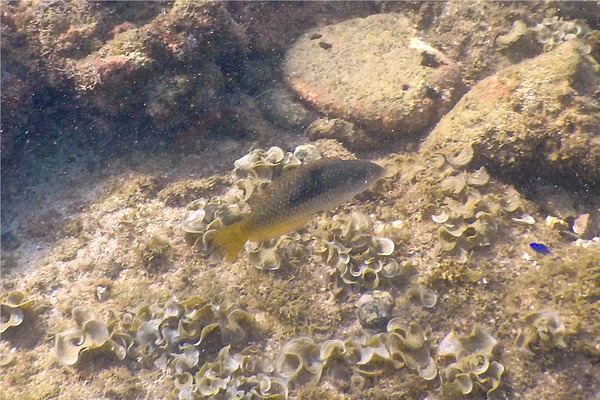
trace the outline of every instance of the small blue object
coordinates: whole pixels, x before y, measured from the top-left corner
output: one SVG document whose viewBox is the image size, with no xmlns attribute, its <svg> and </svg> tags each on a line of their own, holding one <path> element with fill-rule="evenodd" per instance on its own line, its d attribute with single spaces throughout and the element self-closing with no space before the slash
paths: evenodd
<svg viewBox="0 0 600 400">
<path fill-rule="evenodd" d="M 550 250 L 549 249 L 546 245 L 539 243 L 531 243 L 530 246 L 532 249 L 538 253 L 546 255 L 550 254 Z"/>
</svg>

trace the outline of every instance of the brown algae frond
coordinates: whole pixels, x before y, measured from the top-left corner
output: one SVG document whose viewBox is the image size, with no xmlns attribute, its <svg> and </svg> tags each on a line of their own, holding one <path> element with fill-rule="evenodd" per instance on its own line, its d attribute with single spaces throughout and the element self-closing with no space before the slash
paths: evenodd
<svg viewBox="0 0 600 400">
<path fill-rule="evenodd" d="M 33 300 L 27 300 L 24 293 L 17 291 L 11 291 L 0 303 L 0 308 L 1 312 L 0 319 L 0 333 L 3 333 L 12 327 L 18 326 L 23 322 L 24 318 L 23 310 L 27 308 L 32 304 Z"/>
</svg>

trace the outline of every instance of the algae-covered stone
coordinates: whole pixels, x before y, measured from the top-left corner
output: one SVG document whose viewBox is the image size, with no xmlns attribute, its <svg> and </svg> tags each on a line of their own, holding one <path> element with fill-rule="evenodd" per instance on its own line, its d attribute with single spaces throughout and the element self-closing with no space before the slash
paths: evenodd
<svg viewBox="0 0 600 400">
<path fill-rule="evenodd" d="M 192 74 L 177 74 L 170 76 L 160 76 L 151 84 L 146 96 L 145 107 L 146 113 L 156 124 L 162 128 L 178 129 L 203 113 L 202 111 L 214 107 L 215 99 L 224 95 L 226 80 L 219 68 L 215 63 L 208 62 L 199 67 L 198 71 Z"/>
<path fill-rule="evenodd" d="M 340 118 L 320 118 L 311 123 L 306 130 L 305 133 L 310 140 L 327 139 L 333 139 L 342 141 L 350 147 L 355 148 L 367 148 L 375 146 L 377 141 L 359 127 L 353 123 Z"/>
<path fill-rule="evenodd" d="M 439 51 L 419 39 L 407 20 L 399 14 L 389 13 L 348 20 L 337 24 L 315 28 L 304 34 L 287 52 L 284 64 L 285 80 L 300 97 L 321 112 L 361 124 L 368 130 L 386 137 L 418 132 L 439 118 L 452 107 L 459 93 L 460 80 L 458 67 Z"/>
<path fill-rule="evenodd" d="M 359 321 L 363 327 L 372 328 L 379 328 L 385 325 L 391 318 L 394 305 L 394 299 L 390 293 L 378 290 L 375 290 L 364 293 L 359 299 L 356 304 Z"/>
<path fill-rule="evenodd" d="M 316 120 L 316 115 L 311 111 L 305 108 L 290 92 L 280 85 L 277 85 L 272 88 L 258 95 L 256 99 L 259 109 L 268 120 L 280 126 L 292 129 L 304 129 L 308 127 L 312 121 Z"/>
<path fill-rule="evenodd" d="M 454 109 L 442 119 L 424 142 L 421 152 L 428 153 L 460 154 L 465 147 L 472 146 L 475 153 L 471 163 L 511 172 L 523 171 L 549 177 L 559 176 L 578 179 L 582 182 L 597 183 L 600 175 L 600 101 L 595 94 L 600 88 L 599 64 L 585 53 L 587 44 L 578 40 L 571 40 L 540 56 L 509 67 L 480 82 L 458 102 Z"/>
</svg>

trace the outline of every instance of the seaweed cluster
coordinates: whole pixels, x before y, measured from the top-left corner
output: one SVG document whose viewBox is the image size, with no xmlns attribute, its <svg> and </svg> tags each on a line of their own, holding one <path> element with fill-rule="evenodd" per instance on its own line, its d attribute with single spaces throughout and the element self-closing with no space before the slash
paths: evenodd
<svg viewBox="0 0 600 400">
<path fill-rule="evenodd" d="M 305 337 L 297 338 L 285 344 L 275 362 L 275 370 L 280 377 L 289 380 L 291 385 L 298 385 L 313 381 L 319 381 L 323 375 L 336 379 L 349 379 L 354 385 L 363 386 L 367 378 L 374 377 L 382 374 L 389 368 L 399 368 L 406 367 L 417 372 L 420 377 L 426 380 L 433 380 L 437 375 L 437 366 L 428 349 L 425 334 L 416 323 L 406 323 L 395 317 L 387 323 L 387 332 L 368 335 L 355 339 L 342 340 L 332 339 L 317 345 L 311 338 Z"/>
<path fill-rule="evenodd" d="M 72 310 L 72 315 L 77 325 L 57 334 L 55 349 L 60 362 L 67 365 L 74 365 L 78 360 L 81 352 L 101 348 L 113 354 L 119 359 L 124 359 L 128 356 L 146 365 L 153 365 L 164 369 L 169 368 L 179 373 L 198 367 L 200 362 L 200 354 L 209 355 L 213 344 L 237 344 L 247 341 L 253 330 L 253 318 L 243 310 L 233 307 L 227 308 L 215 305 L 198 296 L 185 301 L 172 300 L 163 305 L 142 306 L 136 314 L 125 313 L 119 318 L 112 316 L 108 322 L 101 321 L 94 313 L 83 307 L 77 307 Z"/>
<path fill-rule="evenodd" d="M 299 240 L 293 240 L 290 236 L 283 236 L 267 241 L 259 243 L 253 242 L 246 243 L 246 250 L 248 255 L 248 259 L 251 265 L 260 270 L 276 270 L 283 266 L 294 262 L 298 257 L 302 251 L 302 247 L 295 245 Z"/>
<path fill-rule="evenodd" d="M 476 326 L 468 336 L 461 336 L 455 331 L 450 332 L 440 343 L 438 347 L 438 356 L 442 360 L 451 360 L 448 365 L 440 367 L 440 373 L 442 380 L 441 392 L 444 398 L 461 398 L 465 395 L 472 393 L 476 386 L 488 395 L 499 387 L 504 368 L 502 364 L 493 360 L 493 351 L 498 342 L 484 328 Z"/>
<path fill-rule="evenodd" d="M 468 145 L 456 157 L 437 153 L 431 157 L 423 164 L 416 164 L 404 174 L 404 178 L 411 180 L 418 180 L 425 170 L 436 170 L 436 182 L 432 183 L 432 191 L 430 195 L 433 201 L 433 212 L 431 217 L 433 221 L 440 225 L 439 232 L 440 243 L 439 250 L 456 254 L 461 262 L 467 262 L 469 250 L 490 245 L 497 232 L 497 220 L 501 213 L 511 213 L 521 208 L 522 204 L 518 197 L 508 197 L 504 194 L 490 193 L 482 193 L 490 178 L 484 166 L 474 171 L 467 171 L 463 168 L 470 163 L 474 154 L 472 147 Z"/>
<path fill-rule="evenodd" d="M 544 46 L 544 51 L 548 51 L 555 47 L 559 44 L 566 41 L 575 39 L 583 36 L 591 30 L 584 21 L 576 20 L 564 20 L 563 18 L 556 16 L 544 18 L 541 23 L 537 24 L 531 30 L 536 33 L 537 40 Z"/>
<path fill-rule="evenodd" d="M 256 149 L 234 162 L 234 169 L 231 176 L 235 179 L 235 185 L 244 192 L 243 200 L 248 202 L 255 190 L 260 190 L 282 172 L 282 170 L 292 168 L 301 164 L 303 160 L 296 155 L 298 151 L 293 153 L 285 152 L 279 147 L 273 146 L 267 150 L 261 149 Z M 316 147 L 310 146 L 314 159 L 317 159 L 321 157 L 320 153 Z"/>
<path fill-rule="evenodd" d="M 254 319 L 250 314 L 236 307 L 224 307 L 212 304 L 199 296 L 183 301 L 172 300 L 163 305 L 142 306 L 136 314 L 124 313 L 120 318 L 110 317 L 108 323 L 99 320 L 94 313 L 83 307 L 73 309 L 72 314 L 78 326 L 57 334 L 55 350 L 61 363 L 71 366 L 77 362 L 82 352 L 97 349 L 113 354 L 119 359 L 131 358 L 146 366 L 151 366 L 170 371 L 174 377 L 174 396 L 180 399 L 235 399 L 250 398 L 286 399 L 288 394 L 288 379 L 277 375 L 270 360 L 258 354 L 258 349 L 248 345 L 236 354 L 232 352 L 232 346 L 247 344 L 255 330 Z"/>
<path fill-rule="evenodd" d="M 498 387 L 503 371 L 502 365 L 492 359 L 492 353 L 497 341 L 482 328 L 475 328 L 469 336 L 462 337 L 453 331 L 439 343 L 436 359 L 430 353 L 426 335 L 418 324 L 395 318 L 388 321 L 385 331 L 348 340 L 331 339 L 318 344 L 308 337 L 296 338 L 284 344 L 274 361 L 260 353 L 258 348 L 248 344 L 255 330 L 254 321 L 250 314 L 236 307 L 224 307 L 213 304 L 200 297 L 195 297 L 185 301 L 172 300 L 162 305 L 142 306 L 136 314 L 124 313 L 118 318 L 111 316 L 107 324 L 99 320 L 94 313 L 82 307 L 77 307 L 71 311 L 78 327 L 68 329 L 56 335 L 56 351 L 61 364 L 74 365 L 83 352 L 98 349 L 113 354 L 119 359 L 129 358 L 147 366 L 154 366 L 174 375 L 174 396 L 183 400 L 210 398 L 215 399 L 286 399 L 290 388 L 320 381 L 322 377 L 335 380 L 349 380 L 355 387 L 364 387 L 370 379 L 383 374 L 387 371 L 406 367 L 424 380 L 441 382 L 442 393 L 470 393 L 477 387 L 489 393 Z M 236 352 L 231 350 L 236 347 L 241 349 Z"/>
<path fill-rule="evenodd" d="M 1 341 L 3 342 L 0 342 L 0 367 L 3 367 L 8 365 L 12 363 L 16 356 L 16 349 L 11 347 L 5 341 Z"/>
<path fill-rule="evenodd" d="M 227 225 L 232 224 L 241 220 L 243 215 L 249 213 L 249 206 L 237 196 L 214 196 L 209 199 L 200 198 L 189 203 L 186 208 L 186 213 L 181 226 L 186 235 L 194 241 L 194 246 L 199 253 L 204 256 L 208 256 L 213 252 L 214 248 L 211 241 L 211 237 L 217 229 Z"/>
<path fill-rule="evenodd" d="M 439 382 L 439 387 L 443 398 L 462 398 L 468 394 L 482 391 L 488 394 L 494 391 L 499 387 L 504 368 L 501 364 L 494 360 L 493 350 L 498 342 L 482 327 L 475 327 L 470 335 L 462 336 L 452 331 L 439 343 L 436 358 L 432 357 L 428 348 L 426 335 L 417 323 L 407 323 L 397 318 L 388 321 L 386 332 L 367 335 L 355 340 L 350 339 L 345 341 L 334 339 L 316 345 L 312 339 L 305 337 L 292 340 L 284 346 L 275 362 L 275 369 L 279 376 L 289 381 L 291 385 L 300 385 L 312 381 L 319 381 L 324 375 L 333 379 L 350 380 L 354 386 L 363 387 L 367 379 L 383 374 L 386 370 L 406 367 L 415 372 L 422 380 Z"/>
<path fill-rule="evenodd" d="M 528 38 L 536 41 L 543 46 L 543 51 L 549 51 L 561 43 L 578 38 L 584 37 L 591 30 L 584 21 L 576 20 L 566 20 L 557 16 L 543 18 L 541 22 L 532 27 L 528 27 L 524 21 L 520 20 L 515 21 L 510 31 L 506 34 L 499 36 L 496 40 L 496 44 L 502 49 L 508 48 L 524 38 Z"/>
<path fill-rule="evenodd" d="M 247 343 L 254 329 L 253 319 L 248 313 L 235 307 L 225 308 L 212 304 L 201 298 L 195 297 L 185 301 L 172 300 L 163 305 L 142 306 L 136 314 L 124 313 L 120 318 L 110 317 L 107 323 L 102 321 L 91 311 L 83 307 L 74 308 L 71 313 L 77 325 L 57 334 L 55 351 L 60 362 L 66 365 L 76 364 L 82 353 L 96 349 L 113 354 L 119 359 L 131 358 L 144 365 L 171 371 L 174 376 L 174 395 L 181 399 L 222 398 L 258 398 L 287 399 L 289 387 L 312 381 L 319 381 L 324 374 L 334 379 L 349 377 L 355 385 L 364 385 L 367 378 L 381 375 L 386 369 L 406 367 L 417 372 L 424 380 L 432 380 L 438 375 L 437 366 L 428 349 L 425 334 L 417 324 L 404 322 L 396 318 L 389 321 L 385 332 L 347 340 L 328 340 L 318 345 L 308 337 L 297 338 L 285 344 L 274 362 L 259 354 L 256 348 L 249 346 L 236 353 L 232 352 L 232 346 Z"/>
<path fill-rule="evenodd" d="M 516 345 L 522 349 L 530 350 L 534 347 L 559 348 L 566 348 L 565 338 L 566 328 L 559 315 L 555 310 L 547 309 L 547 310 L 531 312 L 525 316 L 523 320 L 525 327 L 519 333 L 516 339 Z"/>
<path fill-rule="evenodd" d="M 240 353 L 230 354 L 231 347 L 227 345 L 220 350 L 214 362 L 206 362 L 194 375 L 188 371 L 175 374 L 175 390 L 179 399 L 188 400 L 205 398 L 216 399 L 286 399 L 288 395 L 288 385 L 286 380 L 281 378 L 272 376 L 273 368 L 271 363 L 265 361 L 257 355 L 255 349 L 247 348 Z"/>
<path fill-rule="evenodd" d="M 77 307 L 72 310 L 72 316 L 78 327 L 69 328 L 61 332 L 56 335 L 55 350 L 60 362 L 66 365 L 74 365 L 79 359 L 80 353 L 102 347 L 106 344 L 110 337 L 107 324 L 99 320 L 95 313 L 83 307 Z"/>
<path fill-rule="evenodd" d="M 31 299 L 27 300 L 24 293 L 17 291 L 12 291 L 6 295 L 4 299 L 0 303 L 0 333 L 3 333 L 13 326 L 18 326 L 23 322 L 24 318 L 23 310 L 30 306 L 34 302 Z"/>
<path fill-rule="evenodd" d="M 496 340 L 481 328 L 476 328 L 470 336 L 461 337 L 452 331 L 438 346 L 438 358 L 452 357 L 453 362 L 448 365 L 437 363 L 430 353 L 425 334 L 418 324 L 405 322 L 396 317 L 388 321 L 386 331 L 348 340 L 331 339 L 318 344 L 308 337 L 296 338 L 285 344 L 274 361 L 260 354 L 258 348 L 247 346 L 238 352 L 232 352 L 232 346 L 247 344 L 254 329 L 253 319 L 247 312 L 235 307 L 220 307 L 198 297 L 183 301 L 172 300 L 163 305 L 142 306 L 136 314 L 124 313 L 120 318 L 110 317 L 108 323 L 101 322 L 94 313 L 82 307 L 74 308 L 72 314 L 78 326 L 57 334 L 56 351 L 59 359 L 63 364 L 74 365 L 82 352 L 98 349 L 114 354 L 118 359 L 131 358 L 142 364 L 170 371 L 174 377 L 174 395 L 180 399 L 223 398 L 287 399 L 289 388 L 320 380 L 324 376 L 333 379 L 348 379 L 358 387 L 365 386 L 367 379 L 381 375 L 387 370 L 405 367 L 415 372 L 425 381 L 441 380 L 443 391 L 458 390 L 465 394 L 471 392 L 475 384 L 489 393 L 497 388 L 504 368 L 491 359 Z"/>
<path fill-rule="evenodd" d="M 378 237 L 373 234 L 373 226 L 371 218 L 357 210 L 349 213 L 340 213 L 327 220 L 323 221 L 316 234 L 322 235 L 315 243 L 315 251 L 321 254 L 326 262 L 332 269 L 332 274 L 337 273 L 344 283 L 352 285 L 357 284 L 368 289 L 374 289 L 378 287 L 382 278 L 391 278 L 400 274 L 402 268 L 397 261 L 390 256 L 394 253 L 395 245 L 391 239 L 384 237 Z"/>
<path fill-rule="evenodd" d="M 287 342 L 280 351 L 274 362 L 258 355 L 257 350 L 249 347 L 236 354 L 230 353 L 230 346 L 226 346 L 221 349 L 214 362 L 206 363 L 194 374 L 188 371 L 176 373 L 176 388 L 179 399 L 218 398 L 256 398 L 283 399 L 287 398 L 289 388 L 320 381 L 323 376 L 333 379 L 349 379 L 353 385 L 361 387 L 365 385 L 367 379 L 381 375 L 388 369 L 406 367 L 417 372 L 425 380 L 433 380 L 438 375 L 436 362 L 432 358 L 426 345 L 426 336 L 416 323 L 407 324 L 396 318 L 389 321 L 386 332 L 347 340 L 331 339 L 318 344 L 308 337 L 300 337 Z"/>
</svg>

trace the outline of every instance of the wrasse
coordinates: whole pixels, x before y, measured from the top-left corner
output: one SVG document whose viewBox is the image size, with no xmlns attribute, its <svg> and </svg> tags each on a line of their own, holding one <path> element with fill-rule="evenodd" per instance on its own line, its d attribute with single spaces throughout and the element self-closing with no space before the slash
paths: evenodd
<svg viewBox="0 0 600 400">
<path fill-rule="evenodd" d="M 336 158 L 324 158 L 313 162 L 299 166 L 287 172 L 265 188 L 264 192 L 252 199 L 254 206 L 249 215 L 239 222 L 222 228 L 216 231 L 213 237 L 213 243 L 216 249 L 225 255 L 226 261 L 232 262 L 247 241 L 259 242 L 268 240 L 298 229 L 306 224 L 313 214 L 335 208 L 367 189 L 384 176 L 384 168 L 371 162 L 363 160 L 343 160 Z"/>
</svg>

